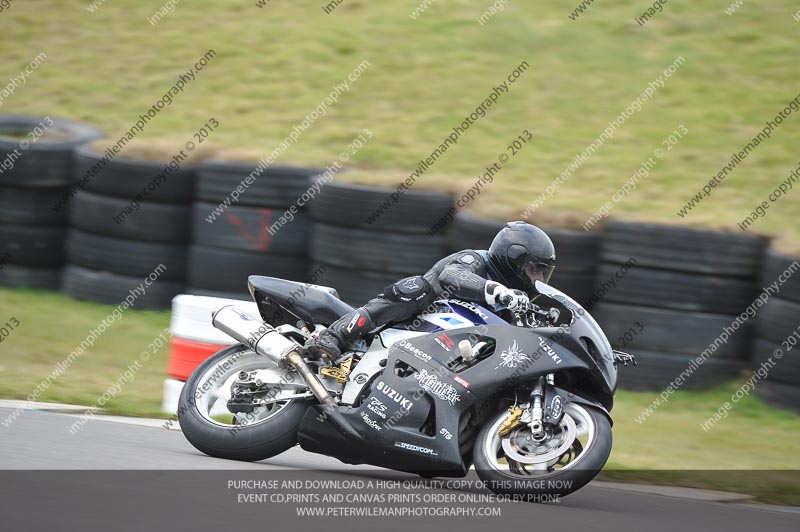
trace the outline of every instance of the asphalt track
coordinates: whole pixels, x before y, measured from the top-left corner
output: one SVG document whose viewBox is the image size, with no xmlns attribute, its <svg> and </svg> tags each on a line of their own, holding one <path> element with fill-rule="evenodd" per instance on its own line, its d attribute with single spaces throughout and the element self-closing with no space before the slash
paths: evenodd
<svg viewBox="0 0 800 532">
<path fill-rule="evenodd" d="M 304 452 L 297 447 L 273 459 L 257 463 L 234 462 L 206 457 L 190 446 L 179 431 L 98 420 L 90 422 L 73 435 L 67 429 L 79 418 L 65 414 L 27 410 L 10 427 L 0 426 L 0 530 L 21 531 L 68 530 L 72 531 L 217 530 L 342 530 L 443 531 L 480 530 L 507 525 L 536 529 L 552 526 L 558 529 L 625 532 L 694 531 L 797 531 L 800 527 L 800 513 L 747 504 L 720 502 L 624 491 L 596 482 L 556 503 L 454 504 L 458 507 L 500 507 L 503 515 L 488 517 L 443 516 L 371 517 L 358 516 L 298 517 L 297 504 L 247 503 L 237 499 L 237 493 L 254 491 L 231 489 L 230 480 L 255 479 L 335 479 L 339 481 L 397 480 L 419 482 L 418 477 L 381 469 L 345 466 L 333 459 Z M 447 490 L 428 490 L 452 498 L 481 490 Z M 6 419 L 11 410 L 0 407 L 0 420 Z M 351 507 L 376 505 L 342 504 Z"/>
</svg>

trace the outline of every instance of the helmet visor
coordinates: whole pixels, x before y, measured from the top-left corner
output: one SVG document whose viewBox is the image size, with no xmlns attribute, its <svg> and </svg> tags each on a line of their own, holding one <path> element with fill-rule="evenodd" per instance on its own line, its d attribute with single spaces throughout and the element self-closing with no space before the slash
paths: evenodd
<svg viewBox="0 0 800 532">
<path fill-rule="evenodd" d="M 537 280 L 547 284 L 555 268 L 555 265 L 542 262 L 531 261 L 526 264 L 523 270 L 523 274 L 525 275 L 533 286 Z"/>
</svg>

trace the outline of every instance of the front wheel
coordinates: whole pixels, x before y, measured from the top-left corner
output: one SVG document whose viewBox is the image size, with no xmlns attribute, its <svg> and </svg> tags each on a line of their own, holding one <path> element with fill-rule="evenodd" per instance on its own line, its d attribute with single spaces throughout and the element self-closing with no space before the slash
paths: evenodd
<svg viewBox="0 0 800 532">
<path fill-rule="evenodd" d="M 189 442 L 200 451 L 213 457 L 245 461 L 257 461 L 266 459 L 286 451 L 297 443 L 297 429 L 309 403 L 305 399 L 293 399 L 257 407 L 249 414 L 231 414 L 227 409 L 227 402 L 230 397 L 231 385 L 241 371 L 276 368 L 272 362 L 242 345 L 235 345 L 214 354 L 195 370 L 184 385 L 179 401 L 178 416 L 182 431 Z"/>
<path fill-rule="evenodd" d="M 498 433 L 503 422 L 508 416 L 508 411 L 499 412 L 479 433 L 474 448 L 474 462 L 477 473 L 492 491 L 499 494 L 537 496 L 567 495 L 584 486 L 596 476 L 605 464 L 611 452 L 612 438 L 610 420 L 599 409 L 575 403 L 565 405 L 565 414 L 557 427 L 547 426 L 544 439 L 537 440 L 533 438 L 530 428 L 523 424 L 501 437 Z"/>
</svg>

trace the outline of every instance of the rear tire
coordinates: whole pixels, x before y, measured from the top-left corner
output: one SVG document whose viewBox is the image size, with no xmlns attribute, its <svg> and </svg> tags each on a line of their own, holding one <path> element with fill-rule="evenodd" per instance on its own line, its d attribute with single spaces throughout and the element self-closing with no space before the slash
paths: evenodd
<svg viewBox="0 0 800 532">
<path fill-rule="evenodd" d="M 297 431 L 301 420 L 309 405 L 309 401 L 293 399 L 272 417 L 263 422 L 238 427 L 234 430 L 223 425 L 212 423 L 201 414 L 197 407 L 194 390 L 196 390 L 202 377 L 207 371 L 233 355 L 248 349 L 240 344 L 225 349 L 211 356 L 194 371 L 185 384 L 180 396 L 178 407 L 178 416 L 181 428 L 186 438 L 195 448 L 212 457 L 244 461 L 260 461 L 282 453 L 297 444 Z"/>
</svg>

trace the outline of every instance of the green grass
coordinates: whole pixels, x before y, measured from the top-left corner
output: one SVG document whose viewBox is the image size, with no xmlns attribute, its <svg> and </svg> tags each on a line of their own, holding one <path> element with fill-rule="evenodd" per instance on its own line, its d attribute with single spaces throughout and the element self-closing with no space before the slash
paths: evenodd
<svg viewBox="0 0 800 532">
<path fill-rule="evenodd" d="M 579 1 L 510 2 L 483 27 L 476 20 L 492 3 L 461 0 L 434 3 L 414 21 L 408 16 L 419 0 L 384 3 L 348 0 L 327 16 L 320 2 L 273 0 L 262 10 L 252 0 L 183 2 L 154 28 L 147 21 L 163 3 L 112 0 L 89 14 L 85 2 L 45 1 L 19 2 L 2 14 L 3 79 L 19 73 L 40 51 L 48 54 L 45 63 L 3 103 L 2 112 L 50 115 L 89 122 L 117 138 L 173 84 L 176 78 L 212 47 L 218 56 L 141 134 L 141 142 L 178 149 L 212 116 L 222 124 L 203 147 L 229 156 L 265 157 L 363 59 L 371 66 L 327 114 L 316 121 L 282 157 L 282 163 L 329 164 L 364 127 L 373 130 L 374 138 L 352 158 L 350 179 L 387 184 L 399 182 L 522 60 L 532 66 L 500 101 L 418 181 L 417 187 L 464 191 L 524 128 L 536 136 L 471 206 L 475 211 L 500 217 L 516 217 L 678 55 L 687 60 L 665 86 L 574 174 L 531 220 L 542 225 L 578 226 L 605 202 L 680 123 L 690 132 L 612 212 L 614 217 L 733 229 L 796 165 L 800 116 L 791 117 L 685 220 L 675 212 L 797 93 L 796 42 L 800 24 L 791 18 L 797 6 L 789 0 L 744 4 L 733 17 L 723 12 L 731 0 L 673 0 L 642 28 L 633 21 L 649 4 L 610 0 L 594 4 L 575 21 L 567 18 Z M 776 204 L 750 230 L 779 236 L 781 247 L 797 250 L 799 199 L 796 190 Z"/>
<path fill-rule="evenodd" d="M 800 505 L 800 486 L 797 482 L 800 466 L 800 416 L 789 411 L 769 406 L 752 393 L 740 401 L 728 415 L 706 432 L 700 426 L 743 385 L 743 380 L 722 385 L 712 390 L 687 392 L 679 391 L 642 423 L 635 421 L 640 414 L 657 396 L 656 392 L 617 391 L 614 412 L 614 448 L 603 475 L 603 479 L 660 484 L 669 484 L 750 494 L 767 503 Z M 636 371 L 636 368 L 624 368 L 620 371 Z"/>
<path fill-rule="evenodd" d="M 800 487 L 791 484 L 780 470 L 800 470 L 800 417 L 790 412 L 770 407 L 753 395 L 743 399 L 727 417 L 707 433 L 700 426 L 736 390 L 740 383 L 730 383 L 716 389 L 702 392 L 677 392 L 641 425 L 634 420 L 655 397 L 656 393 L 619 391 L 614 410 L 614 447 L 608 466 L 610 478 L 688 485 L 752 493 L 769 502 L 800 503 Z M 14 316 L 21 324 L 0 346 L 3 355 L 0 361 L 0 397 L 23 399 L 113 310 L 112 306 L 75 301 L 57 294 L 27 289 L 0 289 L 0 322 L 4 323 Z M 52 383 L 39 400 L 92 405 L 168 324 L 168 312 L 127 311 L 121 320 L 114 323 L 89 350 L 73 363 L 66 373 Z M 168 351 L 166 347 L 152 357 L 136 375 L 106 407 L 113 413 L 142 416 L 160 416 L 161 386 L 164 378 Z M 748 473 L 731 473 L 724 470 L 779 470 L 759 483 L 743 479 Z M 709 475 L 703 470 L 721 470 Z"/>
<path fill-rule="evenodd" d="M 53 371 L 56 364 L 66 359 L 116 307 L 76 301 L 56 293 L 26 289 L 1 289 L 0 294 L 0 322 L 5 323 L 13 316 L 20 323 L 0 345 L 0 397 L 24 399 Z M 62 402 L 89 406 L 96 405 L 103 394 L 149 346 L 169 325 L 169 311 L 141 311 L 127 310 L 122 315 L 122 319 L 114 321 L 81 356 L 74 361 L 63 375 L 52 382 L 37 400 L 52 402 Z M 160 415 L 162 389 L 169 349 L 165 346 L 144 363 L 132 382 L 124 384 L 122 390 L 104 406 L 109 412 L 141 416 Z"/>
<path fill-rule="evenodd" d="M 745 381 L 737 381 L 706 391 L 677 392 L 641 424 L 634 421 L 658 394 L 654 392 L 618 391 L 614 411 L 615 448 L 610 461 L 610 466 L 628 469 L 703 469 L 716 470 L 739 469 L 800 469 L 800 417 L 789 411 L 768 406 L 753 394 L 735 405 L 726 419 L 721 420 L 706 432 L 700 427 L 726 401 L 731 401 L 731 396 Z M 619 370 L 634 372 L 636 367 Z"/>
</svg>

